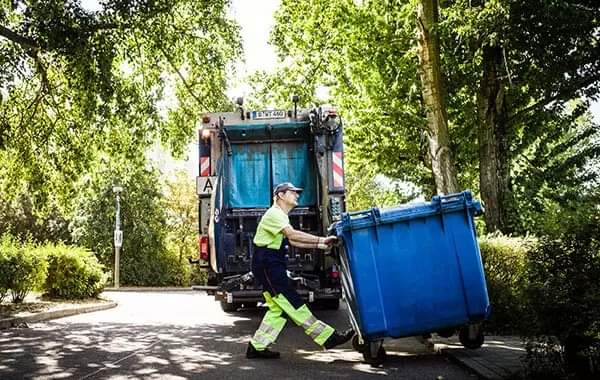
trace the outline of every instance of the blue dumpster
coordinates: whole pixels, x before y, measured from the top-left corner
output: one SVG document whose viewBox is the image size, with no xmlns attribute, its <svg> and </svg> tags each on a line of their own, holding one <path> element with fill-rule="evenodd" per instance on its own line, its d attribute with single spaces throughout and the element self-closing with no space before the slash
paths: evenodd
<svg viewBox="0 0 600 380">
<path fill-rule="evenodd" d="M 429 202 L 410 204 L 394 208 L 380 210 L 376 208 L 358 212 L 343 214 L 342 220 L 332 227 L 341 242 L 340 257 L 344 290 L 349 307 L 350 316 L 358 335 L 353 343 L 358 350 L 363 352 L 366 360 L 377 361 L 385 352 L 380 344 L 385 336 L 394 338 L 419 335 L 435 332 L 451 332 L 460 329 L 459 337 L 465 347 L 478 348 L 483 342 L 483 334 L 478 324 L 488 317 L 490 308 L 483 267 L 473 220 L 481 211 L 481 204 L 473 199 L 469 190 L 461 193 L 435 197 Z"/>
</svg>

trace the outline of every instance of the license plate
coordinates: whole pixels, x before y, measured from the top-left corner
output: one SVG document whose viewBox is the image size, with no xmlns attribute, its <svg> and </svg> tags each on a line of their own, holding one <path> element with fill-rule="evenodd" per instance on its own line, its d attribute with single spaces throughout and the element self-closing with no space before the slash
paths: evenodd
<svg viewBox="0 0 600 380">
<path fill-rule="evenodd" d="M 287 115 L 285 110 L 268 110 L 264 111 L 252 111 L 251 115 L 251 119 L 255 120 L 266 119 L 275 119 L 286 118 Z"/>
</svg>

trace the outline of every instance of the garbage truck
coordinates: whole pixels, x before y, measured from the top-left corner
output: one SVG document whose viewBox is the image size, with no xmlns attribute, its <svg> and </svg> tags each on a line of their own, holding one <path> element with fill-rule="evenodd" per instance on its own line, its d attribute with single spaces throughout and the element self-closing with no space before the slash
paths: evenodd
<svg viewBox="0 0 600 380">
<path fill-rule="evenodd" d="M 290 222 L 295 229 L 323 236 L 332 223 L 339 220 L 345 209 L 343 130 L 341 119 L 334 108 L 325 106 L 306 109 L 298 109 L 298 97 L 293 97 L 293 108 L 281 110 L 244 110 L 243 101 L 237 100 L 237 111 L 205 114 L 198 132 L 199 172 L 197 183 L 199 221 L 198 258 L 192 261 L 208 272 L 207 285 L 193 287 L 213 295 L 225 312 L 232 312 L 244 307 L 253 307 L 263 300 L 261 286 L 256 283 L 251 272 L 254 234 L 261 217 L 272 204 L 272 190 L 278 183 L 291 182 L 304 189 L 295 208 L 289 214 Z M 305 301 L 321 308 L 338 309 L 341 297 L 339 262 L 334 250 L 329 255 L 315 249 L 297 248 L 285 243 L 288 275 Z"/>
</svg>

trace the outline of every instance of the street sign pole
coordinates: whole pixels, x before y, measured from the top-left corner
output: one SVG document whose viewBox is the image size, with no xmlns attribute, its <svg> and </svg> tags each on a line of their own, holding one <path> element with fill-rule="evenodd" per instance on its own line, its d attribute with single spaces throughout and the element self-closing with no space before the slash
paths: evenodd
<svg viewBox="0 0 600 380">
<path fill-rule="evenodd" d="M 115 288 L 119 288 L 119 260 L 120 248 L 116 246 L 115 247 L 115 261 L 114 265 L 115 269 L 114 278 L 114 286 Z"/>
<path fill-rule="evenodd" d="M 116 209 L 114 237 L 115 256 L 114 269 L 114 287 L 119 289 L 119 280 L 120 270 L 119 266 L 120 260 L 120 250 L 122 246 L 123 238 L 123 232 L 120 225 L 120 194 L 123 190 L 122 187 L 114 186 L 113 191 L 116 195 Z"/>
<path fill-rule="evenodd" d="M 114 268 L 114 287 L 119 289 L 119 280 L 120 270 L 119 266 L 120 260 L 120 250 L 122 246 L 123 233 L 122 230 L 115 230 L 114 233 L 115 258 Z"/>
</svg>

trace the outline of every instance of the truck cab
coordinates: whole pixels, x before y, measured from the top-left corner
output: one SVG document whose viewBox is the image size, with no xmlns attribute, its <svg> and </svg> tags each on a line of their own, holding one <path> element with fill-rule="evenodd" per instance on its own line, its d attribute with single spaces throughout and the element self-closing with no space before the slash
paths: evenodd
<svg viewBox="0 0 600 380">
<path fill-rule="evenodd" d="M 323 107 L 306 110 L 270 110 L 246 111 L 240 105 L 236 112 L 204 114 L 198 134 L 199 152 L 199 174 L 197 181 L 199 220 L 199 242 L 197 264 L 208 272 L 208 285 L 196 288 L 206 290 L 218 300 L 225 311 L 234 311 L 241 307 L 251 307 L 262 301 L 262 288 L 254 281 L 251 271 L 252 256 L 254 250 L 252 240 L 261 217 L 272 204 L 272 190 L 278 183 L 291 182 L 304 189 L 295 208 L 289 214 L 291 224 L 296 229 L 317 235 L 325 235 L 331 223 L 338 220 L 345 209 L 345 198 L 343 152 L 343 130 L 341 120 L 334 109 Z M 341 293 L 337 253 L 335 248 L 327 254 L 315 249 L 296 248 L 285 243 L 288 275 L 302 297 L 308 302 L 327 308 L 338 308 Z"/>
</svg>

